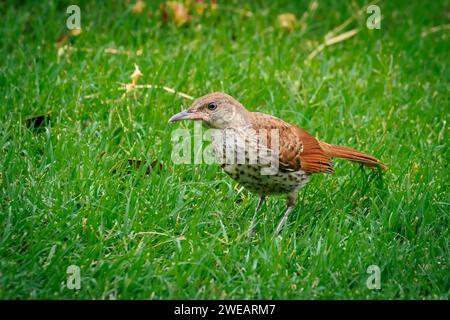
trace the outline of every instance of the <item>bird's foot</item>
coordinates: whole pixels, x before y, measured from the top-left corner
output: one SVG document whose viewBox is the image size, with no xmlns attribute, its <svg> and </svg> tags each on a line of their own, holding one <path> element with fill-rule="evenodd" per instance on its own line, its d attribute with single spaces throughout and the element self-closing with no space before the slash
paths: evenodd
<svg viewBox="0 0 450 320">
<path fill-rule="evenodd" d="M 253 220 L 249 228 L 247 233 L 247 237 L 250 239 L 254 237 L 256 230 L 256 222 Z"/>
<path fill-rule="evenodd" d="M 282 232 L 287 220 L 290 213 L 293 209 L 292 205 L 291 207 L 290 205 L 286 210 L 276 229 L 274 235 L 275 237 L 279 235 Z"/>
</svg>

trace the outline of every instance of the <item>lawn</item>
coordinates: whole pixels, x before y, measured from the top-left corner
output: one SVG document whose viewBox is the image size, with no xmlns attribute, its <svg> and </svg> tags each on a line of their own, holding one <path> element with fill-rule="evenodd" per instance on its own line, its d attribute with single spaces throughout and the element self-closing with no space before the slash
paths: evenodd
<svg viewBox="0 0 450 320">
<path fill-rule="evenodd" d="M 116 0 L 100 5 L 94 1 L 80 1 L 82 34 L 74 35 L 66 29 L 66 9 L 70 2 L 34 1 L 15 3 L 1 2 L 0 127 L 0 299 L 362 299 L 448 299 L 450 295 L 449 242 L 449 94 L 450 4 L 445 1 L 380 1 L 381 29 L 367 29 L 366 1 L 319 1 L 317 8 L 308 1 L 220 1 L 214 11 L 208 5 L 202 15 L 190 8 L 191 20 L 184 24 L 168 15 L 164 21 L 159 1 L 148 1 L 141 13 L 133 13 L 134 1 Z M 271 197 L 261 210 L 255 238 L 245 237 L 257 203 L 257 196 L 244 190 L 224 173 L 219 165 L 175 164 L 171 159 L 173 130 L 183 128 L 195 129 L 192 123 L 167 124 L 169 117 L 192 103 L 184 96 L 165 91 L 161 85 L 197 98 L 212 91 L 225 91 L 240 100 L 248 109 L 268 113 L 298 125 L 325 142 L 349 146 L 380 158 L 390 169 L 382 174 L 336 159 L 334 175 L 317 174 L 299 196 L 299 202 L 280 238 L 272 236 L 286 204 L 283 197 Z M 368 267 L 376 264 L 381 272 L 379 289 L 367 287 Z M 71 264 L 80 269 L 80 289 L 67 287 Z M 137 84 L 159 86 L 122 88 L 130 81 L 136 63 L 142 74 Z M 297 19 L 290 29 L 281 27 L 277 15 L 292 12 Z M 322 47 L 326 35 L 336 36 L 351 31 L 346 39 Z M 130 160 L 142 160 L 141 166 L 126 163 Z M 154 161 L 153 171 L 146 169 Z"/>
</svg>

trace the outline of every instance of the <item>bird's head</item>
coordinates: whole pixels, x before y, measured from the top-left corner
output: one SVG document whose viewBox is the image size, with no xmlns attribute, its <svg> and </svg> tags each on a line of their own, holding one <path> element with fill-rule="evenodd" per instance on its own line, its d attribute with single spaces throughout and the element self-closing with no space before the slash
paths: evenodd
<svg viewBox="0 0 450 320">
<path fill-rule="evenodd" d="M 210 93 L 195 100 L 189 108 L 172 116 L 168 122 L 172 122 L 184 120 L 202 120 L 208 127 L 217 129 L 234 128 L 246 126 L 249 112 L 234 98 L 224 93 L 216 92 L 214 93 Z"/>
</svg>

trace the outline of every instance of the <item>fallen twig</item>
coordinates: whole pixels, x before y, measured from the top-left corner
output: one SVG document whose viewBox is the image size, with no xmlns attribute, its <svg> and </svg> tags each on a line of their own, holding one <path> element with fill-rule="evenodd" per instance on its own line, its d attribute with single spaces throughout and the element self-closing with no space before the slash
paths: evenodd
<svg viewBox="0 0 450 320">
<path fill-rule="evenodd" d="M 309 61 L 313 59 L 316 55 L 322 51 L 328 46 L 330 46 L 344 41 L 352 37 L 357 34 L 360 30 L 358 29 L 352 29 L 352 30 L 342 33 L 334 37 L 329 38 L 324 40 L 325 41 L 309 54 L 306 60 L 307 61 Z"/>
<path fill-rule="evenodd" d="M 60 58 L 60 57 L 66 54 L 66 53 L 70 53 L 78 51 L 90 53 L 94 52 L 96 51 L 92 48 L 83 47 L 81 48 L 74 47 L 67 45 L 68 44 L 58 47 L 57 55 L 58 57 L 58 62 Z M 124 54 L 122 55 L 135 56 L 141 56 L 143 53 L 143 49 L 139 49 L 135 52 L 128 50 L 124 50 L 113 48 L 106 48 L 102 51 L 107 54 L 117 55 Z"/>
<path fill-rule="evenodd" d="M 149 84 L 143 84 L 141 85 L 135 85 L 134 89 L 162 89 L 170 93 L 178 95 L 181 97 L 186 98 L 184 99 L 194 100 L 195 98 L 185 93 L 177 91 L 173 88 L 172 88 L 165 86 Z M 130 90 L 126 88 L 131 84 L 120 84 L 122 85 L 121 90 Z"/>
<path fill-rule="evenodd" d="M 450 29 L 450 24 L 446 24 L 442 25 L 436 26 L 430 28 L 426 30 L 421 33 L 421 37 L 425 37 L 429 35 L 430 34 L 438 32 L 443 30 L 447 30 Z"/>
</svg>

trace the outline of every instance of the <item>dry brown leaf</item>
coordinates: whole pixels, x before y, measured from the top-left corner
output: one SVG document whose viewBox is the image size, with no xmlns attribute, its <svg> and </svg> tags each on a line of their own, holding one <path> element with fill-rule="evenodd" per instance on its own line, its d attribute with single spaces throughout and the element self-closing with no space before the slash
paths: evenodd
<svg viewBox="0 0 450 320">
<path fill-rule="evenodd" d="M 181 27 L 191 21 L 192 17 L 189 15 L 189 11 L 182 3 L 173 1 L 167 1 L 169 2 L 160 5 L 162 19 L 165 23 L 169 18 L 174 22 L 177 27 Z"/>
<path fill-rule="evenodd" d="M 25 123 L 27 127 L 31 128 L 38 129 L 48 124 L 50 120 L 51 113 L 45 113 L 47 114 L 42 114 L 30 117 L 25 120 Z"/>
<path fill-rule="evenodd" d="M 295 15 L 291 13 L 284 13 L 279 15 L 278 15 L 277 19 L 279 27 L 286 29 L 290 32 L 294 31 L 296 24 L 297 20 Z"/>
<path fill-rule="evenodd" d="M 76 29 L 72 29 L 70 32 L 71 35 L 74 36 L 78 36 L 82 33 L 82 29 L 80 28 L 74 28 Z"/>
<path fill-rule="evenodd" d="M 145 7 L 145 2 L 142 0 L 137 0 L 137 2 L 133 5 L 132 12 L 134 14 L 138 14 L 142 13 Z"/>
<path fill-rule="evenodd" d="M 210 2 L 211 8 L 212 10 L 216 10 L 218 5 L 217 4 L 217 0 L 211 0 Z"/>
<path fill-rule="evenodd" d="M 162 22 L 165 23 L 168 21 L 168 16 L 167 7 L 165 3 L 161 3 L 159 7 Z"/>
<path fill-rule="evenodd" d="M 138 81 L 141 77 L 143 75 L 140 70 L 137 64 L 135 64 L 135 69 L 131 77 L 132 81 L 132 83 L 135 87 Z"/>
<path fill-rule="evenodd" d="M 60 48 L 64 46 L 68 42 L 69 38 L 68 34 L 64 32 L 58 38 L 55 43 L 56 48 Z"/>
<path fill-rule="evenodd" d="M 205 11 L 206 5 L 205 0 L 195 0 L 195 8 L 197 12 L 200 16 L 203 15 L 204 11 Z"/>
<path fill-rule="evenodd" d="M 126 91 L 127 93 L 136 90 L 136 87 L 137 83 L 143 74 L 141 72 L 137 64 L 135 64 L 135 69 L 132 75 L 131 76 L 132 82 L 125 85 Z"/>
<path fill-rule="evenodd" d="M 189 22 L 192 18 L 189 14 L 187 8 L 181 3 L 175 3 L 172 5 L 174 17 L 174 21 L 177 26 L 180 27 L 184 25 Z"/>
</svg>

